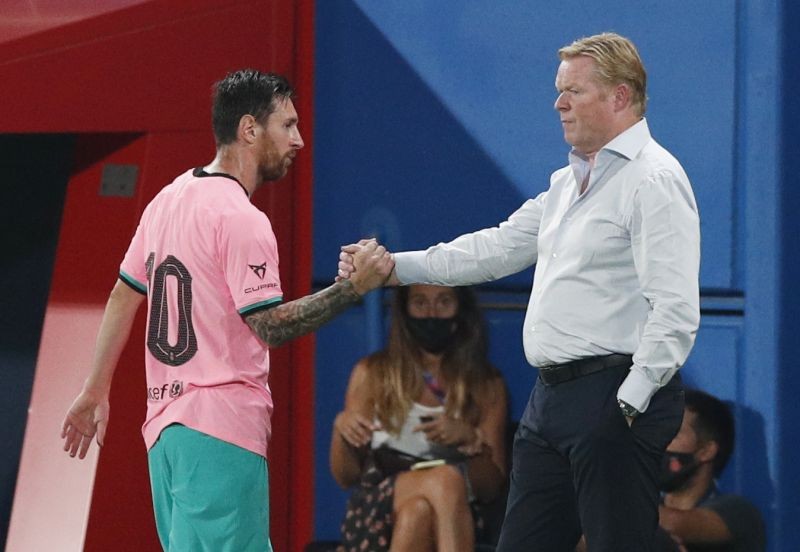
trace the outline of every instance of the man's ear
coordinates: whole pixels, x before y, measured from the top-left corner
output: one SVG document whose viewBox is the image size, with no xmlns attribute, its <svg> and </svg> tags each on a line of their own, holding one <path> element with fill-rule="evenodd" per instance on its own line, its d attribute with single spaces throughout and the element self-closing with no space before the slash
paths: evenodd
<svg viewBox="0 0 800 552">
<path fill-rule="evenodd" d="M 245 143 L 250 144 L 255 141 L 257 133 L 257 123 L 254 117 L 249 114 L 245 114 L 240 119 L 237 132 L 237 138 Z"/>
<path fill-rule="evenodd" d="M 614 98 L 614 106 L 616 111 L 621 111 L 630 106 L 632 99 L 632 92 L 630 88 L 627 84 L 622 83 L 615 86 L 613 90 Z"/>
<path fill-rule="evenodd" d="M 719 446 L 717 442 L 712 440 L 707 442 L 698 450 L 697 455 L 698 460 L 702 462 L 711 462 L 717 455 L 719 451 Z"/>
</svg>

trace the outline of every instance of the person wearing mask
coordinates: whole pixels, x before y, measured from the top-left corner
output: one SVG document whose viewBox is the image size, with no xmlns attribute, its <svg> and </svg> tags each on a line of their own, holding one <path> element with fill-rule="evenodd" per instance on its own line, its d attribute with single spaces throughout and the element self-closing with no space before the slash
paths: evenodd
<svg viewBox="0 0 800 552">
<path fill-rule="evenodd" d="M 728 406 L 718 398 L 698 390 L 687 390 L 685 396 L 685 409 L 683 422 L 678 434 L 668 446 L 662 467 L 660 486 L 663 492 L 662 503 L 659 509 L 660 525 L 679 545 L 689 552 L 763 552 L 765 548 L 765 528 L 760 512 L 752 503 L 742 496 L 721 493 L 715 481 L 724 470 L 733 451 L 735 430 L 734 418 Z"/>
<path fill-rule="evenodd" d="M 488 362 L 483 323 L 474 295 L 470 289 L 416 284 L 396 290 L 388 347 L 359 361 L 353 368 L 346 393 L 344 410 L 335 417 L 329 461 L 334 478 L 343 488 L 352 489 L 342 530 L 343 551 L 418 551 L 433 550 L 459 552 L 472 549 L 484 523 L 479 508 L 499 496 L 507 474 L 505 438 L 507 419 L 507 393 L 501 374 Z"/>
</svg>

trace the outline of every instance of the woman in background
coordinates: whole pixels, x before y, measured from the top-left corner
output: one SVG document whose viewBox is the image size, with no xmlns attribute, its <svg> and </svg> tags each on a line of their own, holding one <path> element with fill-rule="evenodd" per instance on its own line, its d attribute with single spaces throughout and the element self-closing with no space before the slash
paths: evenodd
<svg viewBox="0 0 800 552">
<path fill-rule="evenodd" d="M 343 550 L 442 551 L 461 552 L 472 549 L 483 524 L 479 506 L 495 499 L 506 481 L 507 467 L 505 436 L 507 420 L 507 392 L 501 375 L 488 361 L 482 317 L 471 289 L 426 285 L 397 288 L 388 347 L 358 362 L 351 373 L 343 410 L 335 418 L 330 454 L 331 470 L 336 481 L 344 488 L 355 488 L 349 500 L 342 531 Z M 413 460 L 436 460 L 433 467 L 409 470 Z"/>
</svg>

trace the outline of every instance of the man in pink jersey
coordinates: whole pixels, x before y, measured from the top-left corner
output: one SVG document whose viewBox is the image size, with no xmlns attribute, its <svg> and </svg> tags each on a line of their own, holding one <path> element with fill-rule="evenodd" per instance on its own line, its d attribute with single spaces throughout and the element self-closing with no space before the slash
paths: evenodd
<svg viewBox="0 0 800 552">
<path fill-rule="evenodd" d="M 147 414 L 142 433 L 146 442 L 157 529 L 164 550 L 270 551 L 268 489 L 266 459 L 273 403 L 268 385 L 269 363 L 268 348 L 313 331 L 359 300 L 362 295 L 383 283 L 394 265 L 384 248 L 372 240 L 357 259 L 359 277 L 341 281 L 315 294 L 283 304 L 279 278 L 277 244 L 268 218 L 250 203 L 250 196 L 265 182 L 283 178 L 302 144 L 290 84 L 282 76 L 244 69 L 230 74 L 214 86 L 213 125 L 218 153 L 209 165 L 188 171 L 164 188 L 148 205 L 122 263 L 119 278 L 109 298 L 99 332 L 92 371 L 63 421 L 64 450 L 83 459 L 94 436 L 102 447 L 109 416 L 108 396 L 113 373 L 141 302 L 147 297 L 148 313 L 146 342 Z"/>
</svg>

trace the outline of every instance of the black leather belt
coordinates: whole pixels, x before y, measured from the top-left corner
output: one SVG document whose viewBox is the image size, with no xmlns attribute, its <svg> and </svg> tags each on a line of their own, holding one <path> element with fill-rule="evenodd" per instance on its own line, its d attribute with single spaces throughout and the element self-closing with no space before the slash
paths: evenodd
<svg viewBox="0 0 800 552">
<path fill-rule="evenodd" d="M 562 364 L 553 365 L 539 368 L 539 376 L 546 385 L 554 385 L 597 372 L 608 368 L 627 364 L 629 366 L 633 364 L 632 355 L 613 354 L 612 355 L 584 358 Z"/>
</svg>

